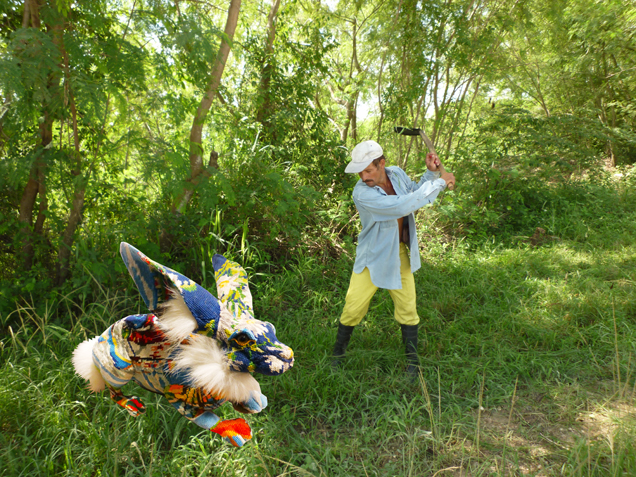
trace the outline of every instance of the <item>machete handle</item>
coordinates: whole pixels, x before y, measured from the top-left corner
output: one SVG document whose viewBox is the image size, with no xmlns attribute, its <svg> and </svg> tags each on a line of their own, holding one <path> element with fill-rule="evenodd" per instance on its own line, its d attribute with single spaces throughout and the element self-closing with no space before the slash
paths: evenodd
<svg viewBox="0 0 636 477">
<path fill-rule="evenodd" d="M 429 150 L 433 154 L 437 155 L 433 143 L 423 130 L 419 128 L 419 134 Z M 440 160 L 439 168 L 440 174 L 445 174 L 446 171 Z M 450 191 L 454 190 L 455 183 L 450 183 L 446 185 Z"/>
</svg>

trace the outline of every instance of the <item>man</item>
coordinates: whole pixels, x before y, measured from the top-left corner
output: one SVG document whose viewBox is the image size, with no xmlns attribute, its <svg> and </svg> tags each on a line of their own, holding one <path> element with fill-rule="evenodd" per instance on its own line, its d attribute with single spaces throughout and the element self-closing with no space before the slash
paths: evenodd
<svg viewBox="0 0 636 477">
<path fill-rule="evenodd" d="M 420 268 L 419 249 L 413 212 L 432 202 L 445 187 L 454 185 L 454 175 L 444 171 L 436 154 L 428 154 L 426 158 L 427 171 L 417 183 L 412 181 L 403 170 L 395 166 L 386 167 L 382 148 L 377 142 L 369 140 L 359 144 L 352 150 L 352 159 L 345 169 L 345 173 L 358 173 L 360 179 L 354 187 L 353 198 L 360 217 L 362 230 L 358 238 L 356 257 L 344 308 L 341 316 L 334 349 L 332 366 L 337 367 L 343 358 L 354 328 L 365 316 L 372 298 L 378 288 L 388 289 L 394 304 L 394 317 L 400 325 L 407 358 L 407 373 L 413 378 L 417 376 L 419 368 L 417 350 L 419 317 L 416 308 L 416 294 L 413 273 Z"/>
</svg>

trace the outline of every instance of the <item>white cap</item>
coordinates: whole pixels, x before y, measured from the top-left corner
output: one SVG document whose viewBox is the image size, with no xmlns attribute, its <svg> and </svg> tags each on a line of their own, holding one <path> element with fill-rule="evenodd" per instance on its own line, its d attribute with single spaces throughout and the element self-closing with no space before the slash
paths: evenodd
<svg viewBox="0 0 636 477">
<path fill-rule="evenodd" d="M 352 158 L 351 162 L 347 166 L 345 170 L 346 173 L 357 173 L 361 172 L 374 160 L 379 158 L 383 155 L 383 151 L 380 145 L 376 142 L 372 140 L 368 140 L 360 143 L 354 148 L 351 154 Z"/>
</svg>

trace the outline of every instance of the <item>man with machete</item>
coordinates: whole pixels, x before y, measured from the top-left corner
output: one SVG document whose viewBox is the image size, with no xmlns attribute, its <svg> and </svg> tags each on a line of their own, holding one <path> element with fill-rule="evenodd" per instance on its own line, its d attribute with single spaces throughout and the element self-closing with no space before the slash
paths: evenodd
<svg viewBox="0 0 636 477">
<path fill-rule="evenodd" d="M 357 173 L 360 178 L 353 190 L 353 198 L 360 217 L 362 230 L 358 238 L 356 257 L 344 308 L 340 320 L 333 355 L 332 367 L 338 367 L 343 358 L 354 328 L 366 314 L 371 300 L 378 288 L 388 289 L 394 304 L 394 318 L 400 324 L 408 363 L 406 371 L 411 378 L 418 376 L 419 362 L 417 351 L 419 318 L 416 308 L 416 293 L 413 273 L 420 268 L 419 249 L 413 212 L 434 201 L 440 192 L 447 187 L 452 188 L 455 181 L 454 174 L 445 172 L 435 152 L 426 156 L 427 171 L 418 182 L 412 181 L 403 170 L 396 166 L 386 167 L 382 148 L 377 142 L 369 140 L 360 143 L 352 151 L 352 159 L 345 169 L 345 173 Z"/>
</svg>

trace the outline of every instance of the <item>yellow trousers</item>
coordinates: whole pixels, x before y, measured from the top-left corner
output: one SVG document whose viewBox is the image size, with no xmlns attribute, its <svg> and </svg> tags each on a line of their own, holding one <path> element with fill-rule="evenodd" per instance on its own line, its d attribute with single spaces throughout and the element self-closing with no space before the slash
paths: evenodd
<svg viewBox="0 0 636 477">
<path fill-rule="evenodd" d="M 388 290 L 394 304 L 394 318 L 398 323 L 406 325 L 417 325 L 420 320 L 416 308 L 416 293 L 413 273 L 411 272 L 409 254 L 406 244 L 400 243 L 400 266 L 402 289 Z M 347 292 L 345 305 L 340 320 L 343 325 L 354 326 L 358 324 L 366 314 L 371 300 L 378 288 L 372 283 L 369 270 L 365 268 L 360 274 L 352 273 L 349 288 Z"/>
</svg>

